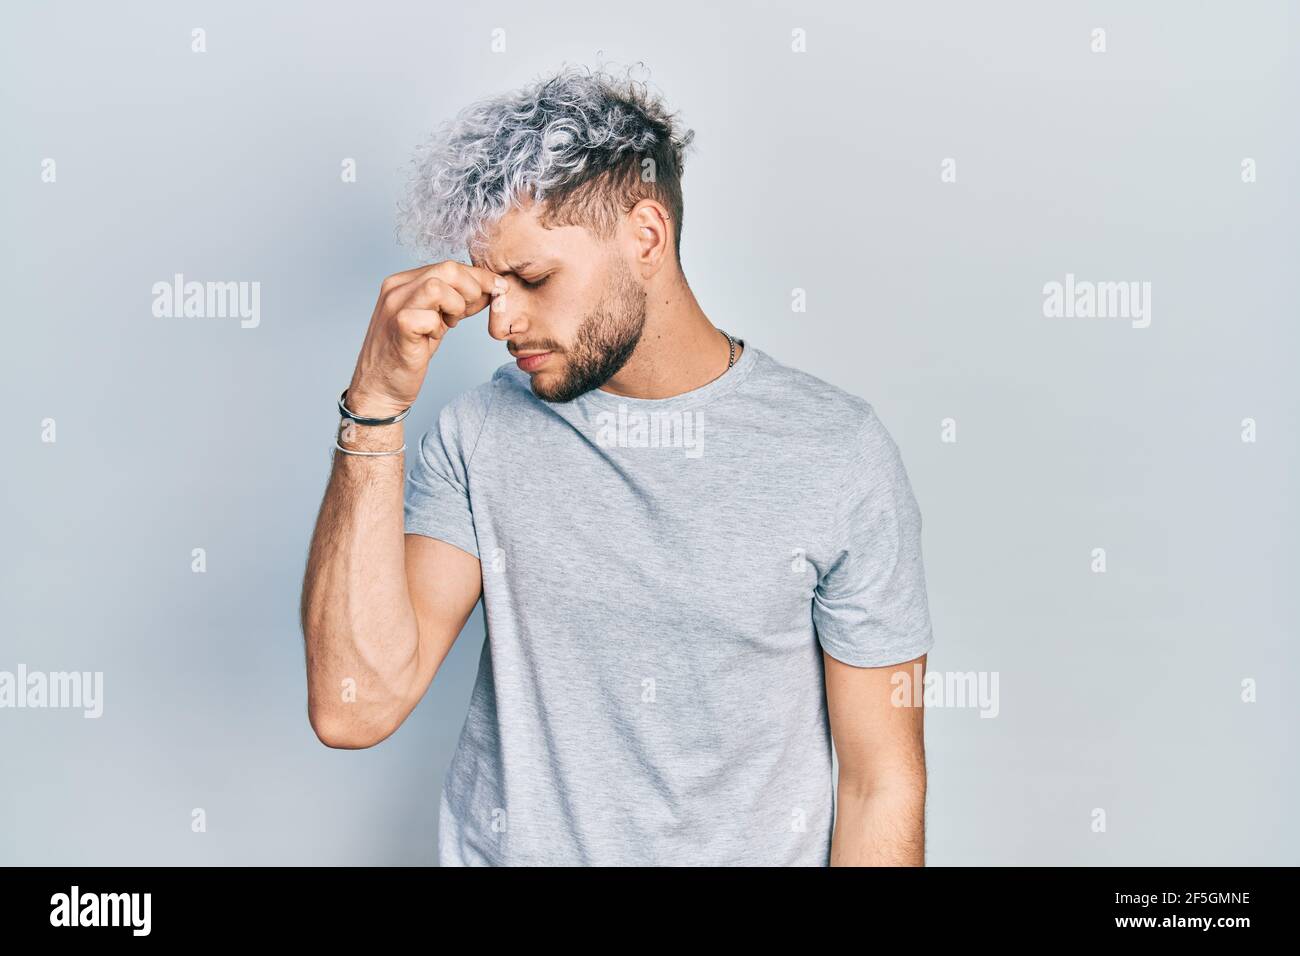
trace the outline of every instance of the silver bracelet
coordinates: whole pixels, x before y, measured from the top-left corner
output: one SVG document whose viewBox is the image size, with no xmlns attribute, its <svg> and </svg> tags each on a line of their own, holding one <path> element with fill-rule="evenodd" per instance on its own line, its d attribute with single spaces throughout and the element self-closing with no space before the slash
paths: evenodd
<svg viewBox="0 0 1300 956">
<path fill-rule="evenodd" d="M 407 446 L 405 442 L 400 448 L 394 450 L 380 451 L 362 451 L 349 449 L 342 446 L 336 439 L 335 447 L 344 452 L 351 455 L 364 456 L 387 456 L 398 455 L 405 451 Z"/>
<path fill-rule="evenodd" d="M 345 403 L 348 389 L 345 389 L 338 400 L 338 407 L 342 416 L 362 426 L 383 426 L 401 422 L 410 412 L 414 405 L 409 406 L 397 415 L 385 418 L 371 418 L 359 416 L 349 410 Z"/>
</svg>

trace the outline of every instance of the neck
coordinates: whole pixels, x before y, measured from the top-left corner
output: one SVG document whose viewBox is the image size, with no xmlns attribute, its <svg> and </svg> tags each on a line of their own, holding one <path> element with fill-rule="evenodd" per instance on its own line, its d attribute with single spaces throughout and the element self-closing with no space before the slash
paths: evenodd
<svg viewBox="0 0 1300 956">
<path fill-rule="evenodd" d="M 731 348 L 725 335 L 707 318 L 686 281 L 682 279 L 666 290 L 648 291 L 644 331 L 633 355 L 618 373 L 601 386 L 601 390 L 623 397 L 654 399 L 669 398 L 706 385 L 727 371 Z M 743 347 L 736 341 L 735 356 L 738 360 Z"/>
</svg>

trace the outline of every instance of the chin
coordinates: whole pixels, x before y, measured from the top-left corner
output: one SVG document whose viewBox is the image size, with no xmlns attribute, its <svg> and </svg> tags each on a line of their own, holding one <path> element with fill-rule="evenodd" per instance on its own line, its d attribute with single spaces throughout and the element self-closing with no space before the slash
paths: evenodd
<svg viewBox="0 0 1300 956">
<path fill-rule="evenodd" d="M 559 386 L 563 385 L 563 376 L 558 376 L 550 372 L 540 372 L 530 375 L 530 386 L 535 395 L 545 401 L 553 402 L 557 400 Z"/>
<path fill-rule="evenodd" d="M 548 370 L 543 372 L 533 373 L 530 382 L 531 389 L 536 396 L 544 401 L 554 404 L 564 404 L 573 400 L 586 391 L 575 394 L 571 392 L 571 384 L 564 370 Z"/>
</svg>

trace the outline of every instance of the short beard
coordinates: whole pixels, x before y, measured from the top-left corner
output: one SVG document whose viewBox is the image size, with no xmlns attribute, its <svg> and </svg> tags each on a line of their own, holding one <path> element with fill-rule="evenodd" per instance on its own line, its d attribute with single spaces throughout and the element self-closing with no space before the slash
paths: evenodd
<svg viewBox="0 0 1300 956">
<path fill-rule="evenodd" d="M 647 292 L 634 278 L 622 258 L 614 255 L 613 274 L 596 309 L 584 319 L 576 334 L 573 346 L 565 350 L 568 360 L 565 376 L 556 386 L 539 392 L 536 377 L 532 384 L 533 391 L 540 398 L 551 403 L 567 403 L 587 392 L 600 387 L 621 370 L 635 351 L 645 327 Z"/>
</svg>

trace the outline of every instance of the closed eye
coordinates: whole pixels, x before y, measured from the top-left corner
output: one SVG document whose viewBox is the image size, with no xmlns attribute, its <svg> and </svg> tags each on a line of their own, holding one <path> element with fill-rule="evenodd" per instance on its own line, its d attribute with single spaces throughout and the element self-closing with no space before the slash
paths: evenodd
<svg viewBox="0 0 1300 956">
<path fill-rule="evenodd" d="M 550 278 L 550 274 L 548 274 L 535 281 L 530 281 L 521 277 L 520 280 L 526 288 L 535 289 L 540 287 Z"/>
</svg>

